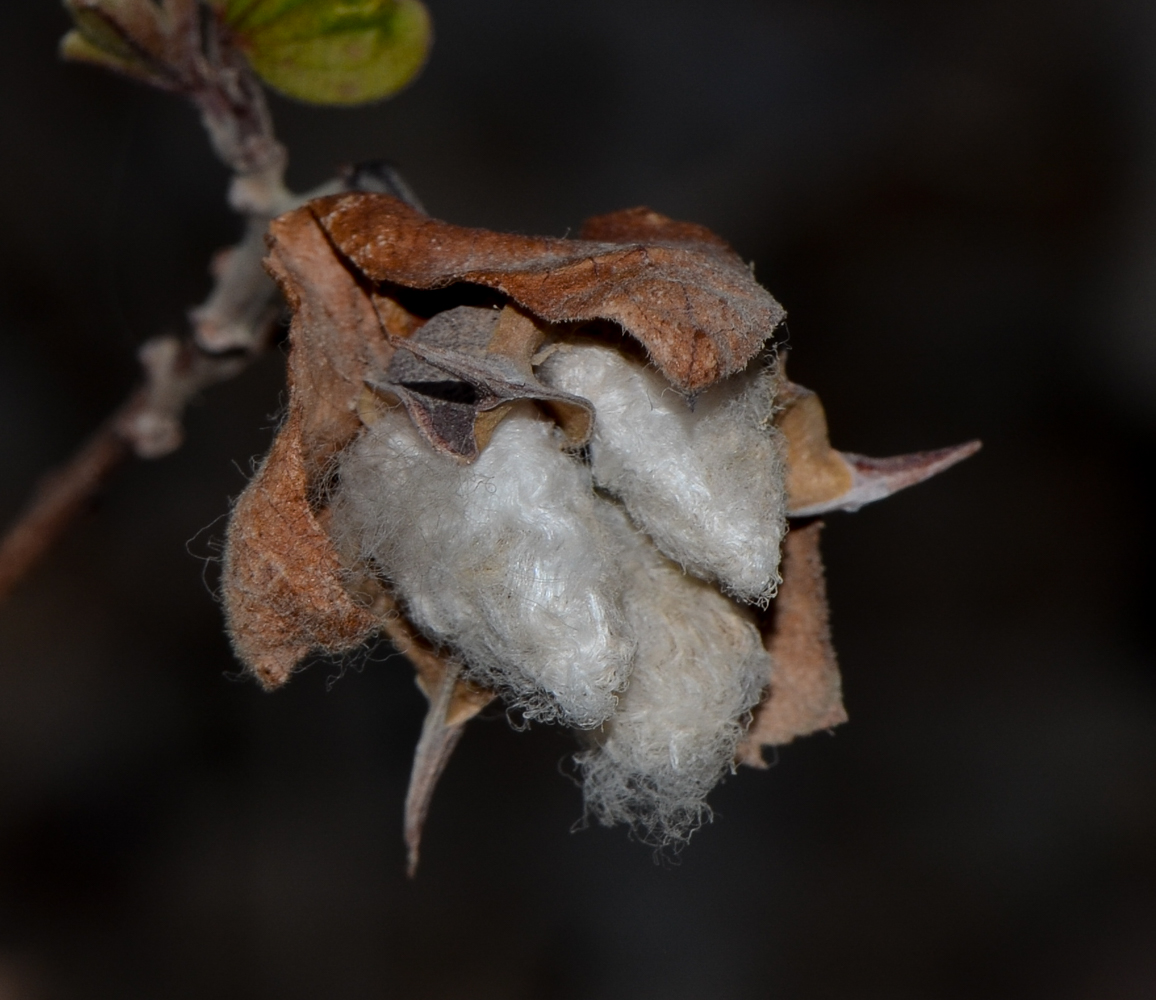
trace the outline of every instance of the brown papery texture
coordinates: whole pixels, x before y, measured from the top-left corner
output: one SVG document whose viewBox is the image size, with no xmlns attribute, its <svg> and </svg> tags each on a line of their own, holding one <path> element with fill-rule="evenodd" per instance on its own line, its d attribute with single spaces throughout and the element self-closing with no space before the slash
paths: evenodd
<svg viewBox="0 0 1156 1000">
<path fill-rule="evenodd" d="M 673 221 L 643 208 L 592 219 L 592 231 L 601 235 L 600 241 L 521 236 L 457 226 L 432 219 L 388 195 L 354 193 L 319 199 L 310 205 L 322 227 L 351 264 L 371 280 L 430 290 L 462 281 L 495 289 L 548 323 L 606 320 L 617 323 L 646 347 L 653 361 L 674 386 L 691 394 L 746 367 L 786 314 L 769 293 L 756 283 L 748 267 L 725 243 L 700 226 Z"/>
<path fill-rule="evenodd" d="M 293 415 L 282 429 L 270 454 L 235 506 L 228 530 L 222 591 L 228 630 L 238 657 L 267 689 L 283 684 L 297 665 L 312 650 L 335 652 L 360 645 L 378 626 L 377 618 L 354 602 L 342 587 L 340 562 L 330 540 L 308 504 L 309 483 L 301 447 L 301 419 Z"/>
<path fill-rule="evenodd" d="M 338 652 L 358 646 L 382 625 L 380 612 L 394 613 L 387 594 L 372 610 L 355 601 L 345 589 L 345 569 L 321 521 L 319 485 L 335 454 L 360 431 L 355 405 L 369 370 L 387 364 L 391 350 L 380 331 L 379 311 L 338 259 L 310 213 L 301 209 L 276 220 L 271 227 L 269 267 L 295 313 L 290 333 L 288 415 L 267 458 L 234 507 L 227 536 L 222 593 L 229 631 L 238 656 L 266 687 L 282 685 L 302 658 L 312 651 Z"/>
<path fill-rule="evenodd" d="M 714 252 L 738 259 L 726 241 L 701 224 L 672 219 L 645 206 L 640 206 L 591 217 L 583 223 L 579 235 L 582 240 L 621 244 L 653 242 Z"/>
<path fill-rule="evenodd" d="M 845 458 L 830 443 L 825 412 L 819 397 L 811 390 L 787 381 L 780 398 L 781 410 L 775 420 L 787 443 L 787 476 L 788 510 L 792 512 L 820 503 L 833 501 L 847 493 L 854 484 L 852 471 Z"/>
<path fill-rule="evenodd" d="M 841 679 L 829 629 L 829 614 L 824 571 L 819 546 L 822 522 L 814 522 L 790 530 L 783 547 L 783 580 L 771 612 L 765 640 L 772 659 L 772 681 L 768 694 L 756 710 L 746 738 L 737 753 L 739 761 L 755 767 L 765 767 L 761 747 L 787 744 L 796 738 L 848 721 L 842 700 Z"/>
</svg>

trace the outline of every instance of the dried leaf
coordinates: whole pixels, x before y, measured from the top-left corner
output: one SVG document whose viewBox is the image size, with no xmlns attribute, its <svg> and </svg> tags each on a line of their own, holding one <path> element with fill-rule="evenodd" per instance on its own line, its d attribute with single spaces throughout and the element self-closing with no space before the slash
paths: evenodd
<svg viewBox="0 0 1156 1000">
<path fill-rule="evenodd" d="M 628 243 L 580 241 L 496 233 L 438 222 L 385 194 L 355 193 L 319 199 L 311 204 L 319 222 L 351 264 L 372 281 L 430 290 L 463 281 L 496 289 L 540 319 L 554 324 L 603 320 L 617 323 L 645 346 L 656 365 L 675 386 L 691 394 L 741 369 L 759 352 L 785 314 L 781 307 L 754 279 L 748 267 L 716 237 L 707 240 L 701 227 L 676 223 L 654 213 L 650 227 L 661 232 L 695 233 L 694 239 Z M 626 231 L 605 223 L 608 232 Z"/>
<path fill-rule="evenodd" d="M 830 445 L 825 413 L 818 395 L 803 387 L 785 380 L 780 399 L 782 407 L 775 420 L 787 443 L 787 471 L 788 515 L 792 517 L 810 517 L 839 510 L 852 511 L 930 478 L 976 453 L 981 447 L 981 442 L 973 441 L 947 448 L 886 458 L 874 458 L 837 451 Z"/>
<path fill-rule="evenodd" d="M 821 521 L 791 529 L 783 546 L 782 581 L 763 634 L 772 659 L 772 682 L 767 696 L 755 712 L 752 723 L 736 757 L 743 763 L 760 768 L 765 767 L 761 747 L 787 744 L 794 739 L 848 721 L 842 702 L 841 680 L 829 628 L 829 615 L 823 567 L 819 549 Z"/>
<path fill-rule="evenodd" d="M 369 366 L 387 364 L 390 348 L 379 335 L 379 319 L 368 298 L 339 263 L 309 214 L 300 211 L 273 223 L 274 243 L 270 266 L 295 310 L 289 366 L 290 413 L 261 469 L 239 499 L 229 525 L 222 592 L 230 633 L 239 656 L 268 688 L 283 683 L 300 660 L 312 650 L 337 651 L 357 646 L 381 625 L 379 617 L 354 601 L 343 585 L 343 566 L 311 503 L 319 497 L 320 481 L 332 457 L 361 427 L 353 407 Z"/>
</svg>

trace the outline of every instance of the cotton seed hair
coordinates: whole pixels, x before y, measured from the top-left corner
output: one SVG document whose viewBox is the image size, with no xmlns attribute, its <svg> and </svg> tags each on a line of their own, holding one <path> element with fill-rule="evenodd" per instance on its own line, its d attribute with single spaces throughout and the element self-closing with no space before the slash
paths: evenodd
<svg viewBox="0 0 1156 1000">
<path fill-rule="evenodd" d="M 771 662 L 751 613 L 666 559 L 620 513 L 619 530 L 627 552 L 625 566 L 628 576 L 625 611 L 639 645 L 631 678 L 612 719 L 586 738 L 591 747 L 576 758 L 583 775 L 586 810 L 605 825 L 627 823 L 643 841 L 659 847 L 688 838 L 711 814 L 705 798 L 732 765 L 738 743 L 770 677 Z"/>
<path fill-rule="evenodd" d="M 766 601 L 777 581 L 778 549 L 785 530 L 784 471 L 780 444 L 771 426 L 774 380 L 772 371 L 744 373 L 707 390 L 693 408 L 655 373 L 610 347 L 562 345 L 538 369 L 544 382 L 593 401 L 596 413 L 588 464 L 567 450 L 555 426 L 527 403 L 502 420 L 476 462 L 466 466 L 432 449 L 399 406 L 386 412 L 341 456 L 332 530 L 344 548 L 354 547 L 391 585 L 412 620 L 430 640 L 459 657 L 474 680 L 499 691 L 529 719 L 555 721 L 587 732 L 578 761 L 588 813 L 607 825 L 627 822 L 647 841 L 660 845 L 684 839 L 710 815 L 705 797 L 732 764 L 735 748 L 770 677 L 771 664 L 751 613 L 705 580 L 745 601 Z"/>
<path fill-rule="evenodd" d="M 579 728 L 595 727 L 611 715 L 634 660 L 635 642 L 624 616 L 620 542 L 606 524 L 607 511 L 594 495 L 588 470 L 560 450 L 555 427 L 523 409 L 502 421 L 476 462 L 465 466 L 429 447 L 400 407 L 388 411 L 359 438 L 340 460 L 340 489 L 334 505 L 333 532 L 340 539 L 352 536 L 366 560 L 377 567 L 402 599 L 412 622 L 437 644 L 449 647 L 462 659 L 474 681 L 503 692 L 530 719 L 561 722 Z"/>
<path fill-rule="evenodd" d="M 695 576 L 719 582 L 725 592 L 745 601 L 766 605 L 777 585 L 780 547 L 786 528 L 785 470 L 779 434 L 773 427 L 774 371 L 755 367 L 707 389 L 692 406 L 658 373 L 630 360 L 613 348 L 587 343 L 563 346 L 545 361 L 541 374 L 546 383 L 591 400 L 597 416 L 590 452 L 595 484 L 618 497 L 637 524 L 648 533 L 660 550 Z"/>
</svg>

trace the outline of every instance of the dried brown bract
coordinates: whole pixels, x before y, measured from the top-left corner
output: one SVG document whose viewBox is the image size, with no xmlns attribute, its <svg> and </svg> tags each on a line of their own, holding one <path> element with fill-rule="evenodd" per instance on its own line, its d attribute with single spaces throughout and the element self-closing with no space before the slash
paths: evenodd
<svg viewBox="0 0 1156 1000">
<path fill-rule="evenodd" d="M 743 369 L 760 350 L 786 312 L 753 278 L 748 267 L 725 243 L 701 227 L 678 223 L 646 210 L 632 210 L 592 220 L 583 240 L 530 237 L 459 227 L 428 218 L 398 200 L 365 193 L 319 200 L 314 206 L 316 217 L 341 254 L 369 280 L 429 290 L 463 282 L 492 288 L 548 324 L 605 320 L 618 324 L 645 346 L 651 358 L 673 385 L 690 394 Z"/>
<path fill-rule="evenodd" d="M 320 199 L 272 223 L 268 266 L 292 307 L 289 411 L 269 455 L 236 505 L 229 531 L 223 592 L 234 648 L 263 685 L 277 687 L 311 652 L 342 653 L 383 632 L 413 661 L 431 705 L 415 762 L 405 829 L 413 867 L 430 794 L 467 720 L 497 694 L 530 719 L 557 720 L 580 731 L 587 810 L 605 822 L 624 821 L 657 845 L 685 838 L 710 814 L 705 795 L 736 760 L 761 767 L 761 749 L 844 721 L 839 676 L 830 639 L 816 522 L 787 533 L 787 518 L 859 506 L 940 471 L 978 445 L 880 461 L 832 450 L 818 397 L 787 381 L 770 339 L 785 313 L 723 240 L 701 227 L 638 208 L 590 219 L 578 240 L 525 237 L 451 226 L 384 195 L 357 193 Z"/>
</svg>

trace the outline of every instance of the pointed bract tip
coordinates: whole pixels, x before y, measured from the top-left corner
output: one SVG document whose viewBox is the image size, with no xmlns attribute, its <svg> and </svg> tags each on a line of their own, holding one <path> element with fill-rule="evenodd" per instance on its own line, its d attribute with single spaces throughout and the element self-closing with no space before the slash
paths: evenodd
<svg viewBox="0 0 1156 1000">
<path fill-rule="evenodd" d="M 931 478 L 978 452 L 983 445 L 978 439 L 955 446 L 883 458 L 874 458 L 846 452 L 839 453 L 852 472 L 852 486 L 847 492 L 831 500 L 789 511 L 791 517 L 809 517 L 840 510 L 852 512 L 864 506 Z"/>
</svg>

